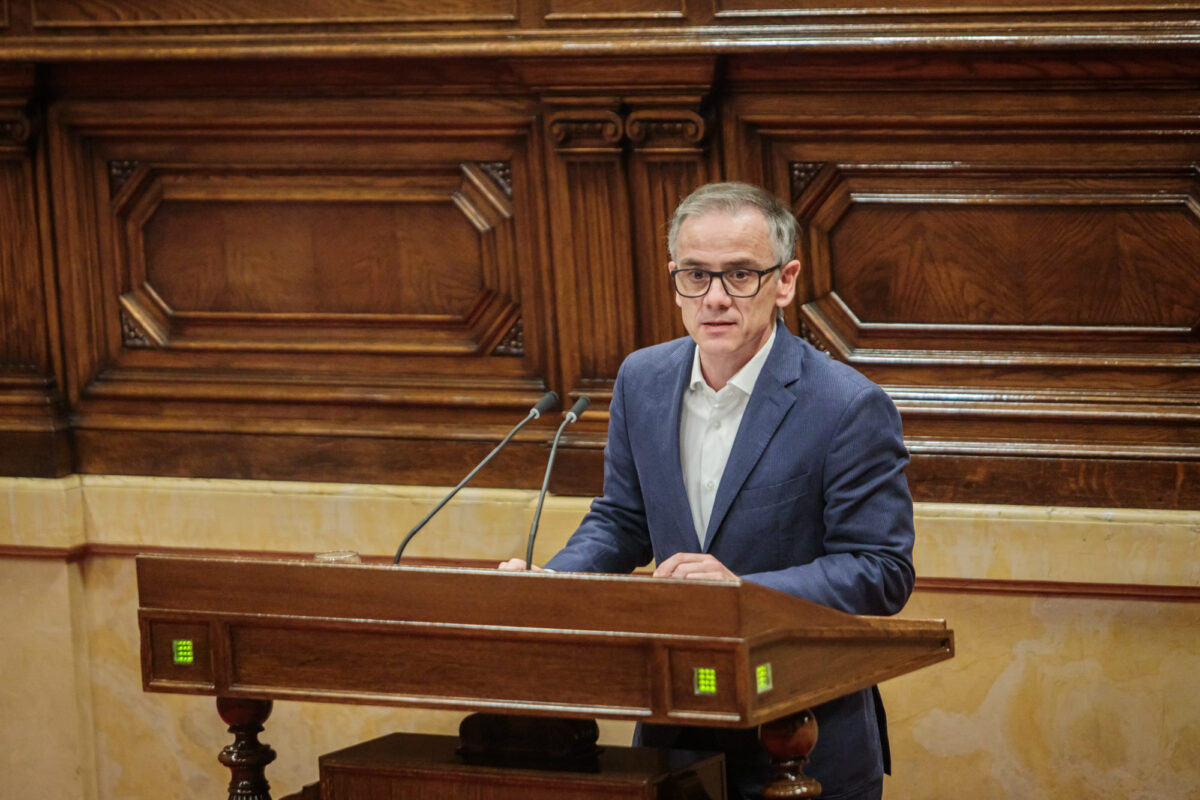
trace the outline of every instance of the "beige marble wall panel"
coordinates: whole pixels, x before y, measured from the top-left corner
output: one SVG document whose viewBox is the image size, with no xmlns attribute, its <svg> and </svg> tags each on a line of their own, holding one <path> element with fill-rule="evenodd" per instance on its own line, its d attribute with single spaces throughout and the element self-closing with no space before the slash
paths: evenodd
<svg viewBox="0 0 1200 800">
<path fill-rule="evenodd" d="M 1193 799 L 1200 797 L 1200 635 L 1200 604 L 917 592 L 902 616 L 947 618 L 956 632 L 956 658 L 888 682 L 880 688 L 888 707 L 895 775 L 888 782 L 886 794 L 911 800 L 969 797 L 975 800 L 1078 798 L 1122 798 L 1126 800 Z"/>
<path fill-rule="evenodd" d="M 95 796 L 88 686 L 78 684 L 79 668 L 87 663 L 84 655 L 76 650 L 82 643 L 72 610 L 73 595 L 78 589 L 73 566 L 51 560 L 0 560 L 0 601 L 5 606 L 0 637 L 0 773 L 3 777 L 0 792 L 5 798 L 91 798 Z"/>
<path fill-rule="evenodd" d="M 917 539 L 915 557 L 918 576 L 941 577 L 1200 586 L 1200 511 L 1172 511 L 1002 506 L 916 504 Z"/>
<path fill-rule="evenodd" d="M 443 488 L 99 476 L 75 476 L 59 480 L 0 479 L 0 544 L 72 546 L 84 543 L 308 552 L 352 548 L 369 555 L 390 554 L 410 528 L 447 492 Z M 1200 586 L 1200 511 L 1171 511 L 916 504 L 918 575 L 936 577 Z M 412 541 L 405 554 L 419 557 L 500 559 L 523 555 L 537 500 L 533 491 L 464 488 Z M 539 527 L 535 560 L 545 561 L 563 544 L 586 512 L 591 498 L 548 497 Z"/>
<path fill-rule="evenodd" d="M 224 480 L 201 480 L 83 476 L 88 540 L 94 543 L 306 552 L 348 548 L 370 555 L 392 554 L 406 533 L 447 493 L 444 488 Z M 447 505 L 411 541 L 405 555 L 450 558 L 506 558 L 524 549 L 536 502 L 536 493 L 517 490 L 476 489 L 466 487 Z M 539 534 L 550 544 L 562 541 L 560 504 L 548 500 Z M 565 523 L 573 530 L 582 510 Z"/>
<path fill-rule="evenodd" d="M 69 548 L 86 543 L 86 531 L 83 513 L 83 495 L 79 476 L 71 476 L 63 479 L 0 478 L 0 545 Z"/>
<path fill-rule="evenodd" d="M 889 797 L 1048 798 L 1105 796 L 1199 798 L 1200 704 L 1194 691 L 1200 670 L 1200 604 L 919 591 L 905 615 L 947 618 L 957 634 L 957 658 L 886 684 L 897 770 Z M 115 800 L 220 794 L 229 778 L 215 756 L 230 740 L 210 698 L 141 692 L 133 558 L 93 555 L 78 563 L 26 558 L 0 559 L 0 599 L 10 610 L 0 654 L 0 745 L 6 776 L 5 799 Z M 59 480 L 0 480 L 0 544 L 59 548 L 83 543 L 307 552 L 348 547 L 370 555 L 390 554 L 404 533 L 443 495 L 444 489 L 83 476 Z M 921 505 L 917 509 L 919 574 L 936 577 L 1179 585 L 1198 585 L 1200 513 Z M 267 773 L 278 797 L 315 780 L 317 755 L 391 731 L 453 732 L 460 714 L 319 704 L 279 703 L 262 738 L 280 753 Z M 537 494 L 532 492 L 466 489 L 412 542 L 412 556 L 485 559 L 523 555 Z M 544 561 L 561 545 L 587 510 L 588 498 L 549 498 L 546 502 L 534 559 Z M 627 743 L 632 725 L 617 722 L 603 727 L 605 743 Z"/>
</svg>

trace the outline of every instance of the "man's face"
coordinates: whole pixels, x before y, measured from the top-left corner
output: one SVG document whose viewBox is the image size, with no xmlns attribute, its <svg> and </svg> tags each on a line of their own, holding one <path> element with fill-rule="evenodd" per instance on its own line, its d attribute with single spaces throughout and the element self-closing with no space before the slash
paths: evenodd
<svg viewBox="0 0 1200 800">
<path fill-rule="evenodd" d="M 684 325 L 697 344 L 705 377 L 718 389 L 743 366 L 769 338 L 774 326 L 777 307 L 788 305 L 794 296 L 799 262 L 792 259 L 781 270 L 763 276 L 759 293 L 751 298 L 731 298 L 715 277 L 706 295 L 696 298 L 685 298 L 676 293 L 676 303 L 681 308 Z M 776 264 L 770 242 L 766 219 L 758 209 L 748 208 L 732 214 L 716 211 L 686 218 L 680 226 L 676 240 L 676 261 L 669 262 L 668 269 L 685 268 L 725 271 L 739 268 L 766 269 Z"/>
</svg>

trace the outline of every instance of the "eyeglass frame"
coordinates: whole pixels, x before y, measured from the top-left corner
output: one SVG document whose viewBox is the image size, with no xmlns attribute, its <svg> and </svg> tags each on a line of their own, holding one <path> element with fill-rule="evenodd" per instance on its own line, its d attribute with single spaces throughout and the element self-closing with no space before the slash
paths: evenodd
<svg viewBox="0 0 1200 800">
<path fill-rule="evenodd" d="M 714 276 L 719 280 L 725 293 L 731 298 L 748 299 L 757 296 L 761 291 L 764 276 L 776 270 L 781 270 L 787 263 L 779 263 L 769 268 L 760 270 L 748 267 L 736 267 L 726 270 L 707 270 L 696 267 L 678 267 L 668 272 L 673 290 L 681 297 L 688 299 L 696 299 L 705 297 L 711 289 Z M 747 295 L 741 295 L 732 293 L 725 281 L 724 275 L 734 271 L 744 271 L 755 273 L 758 277 L 758 283 L 754 293 Z M 709 277 L 708 284 L 702 293 L 695 295 L 684 294 L 680 292 L 675 276 L 680 272 L 703 272 Z"/>
</svg>

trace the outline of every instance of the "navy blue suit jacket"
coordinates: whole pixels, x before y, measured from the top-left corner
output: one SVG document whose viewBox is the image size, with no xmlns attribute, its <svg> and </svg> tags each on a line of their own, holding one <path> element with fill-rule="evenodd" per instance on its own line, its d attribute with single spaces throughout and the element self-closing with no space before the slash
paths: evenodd
<svg viewBox="0 0 1200 800">
<path fill-rule="evenodd" d="M 743 579 L 853 614 L 893 614 L 903 608 L 914 582 L 912 504 L 904 472 L 908 460 L 897 411 L 885 392 L 853 369 L 827 357 L 779 325 L 776 340 L 752 392 L 718 489 L 703 546 L 697 540 L 679 462 L 681 398 L 690 378 L 695 343 L 687 337 L 634 352 L 622 364 L 614 388 L 605 456 L 604 489 L 564 548 L 546 565 L 555 570 L 622 573 L 680 552 L 709 552 Z M 876 694 L 869 689 L 816 707 L 820 734 L 807 771 L 826 787 L 823 796 L 832 798 L 881 778 L 887 739 Z M 643 740 L 648 744 L 706 745 L 698 732 L 659 728 Z M 713 739 L 731 758 L 730 771 L 739 769 L 733 749 L 744 746 L 748 759 L 760 758 L 759 750 L 748 732 L 741 744 L 730 742 L 728 732 L 712 731 Z"/>
</svg>

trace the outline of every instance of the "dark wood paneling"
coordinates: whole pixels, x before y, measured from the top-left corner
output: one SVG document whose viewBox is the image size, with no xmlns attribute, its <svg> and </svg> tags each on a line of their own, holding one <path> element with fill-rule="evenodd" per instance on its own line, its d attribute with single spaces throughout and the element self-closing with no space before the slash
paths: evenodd
<svg viewBox="0 0 1200 800">
<path fill-rule="evenodd" d="M 602 99 L 588 105 L 554 104 L 547 107 L 545 117 L 547 140 L 552 144 L 547 156 L 547 178 L 559 190 L 551 193 L 550 221 L 555 234 L 552 244 L 558 330 L 566 334 L 561 340 L 565 390 L 575 397 L 614 379 L 621 359 L 611 348 L 632 349 L 634 342 L 633 317 L 622 312 L 621 302 L 633 280 L 628 192 L 621 145 L 625 126 L 616 99 Z"/>
<path fill-rule="evenodd" d="M 624 0 L 617 2 L 610 0 L 548 0 L 548 11 L 545 18 L 550 21 L 564 21 L 601 23 L 616 20 L 635 20 L 652 23 L 667 20 L 684 20 L 686 15 L 685 0 Z"/>
<path fill-rule="evenodd" d="M 31 60 L 91 57 L 224 57 L 232 51 L 241 55 L 302 57 L 330 49 L 343 55 L 425 57 L 432 55 L 517 56 L 552 55 L 627 56 L 655 51 L 694 54 L 727 51 L 812 49 L 872 51 L 881 48 L 907 49 L 1078 48 L 1097 44 L 1183 46 L 1195 45 L 1197 4 L 1109 0 L 1010 0 L 966 6 L 947 0 L 844 0 L 836 4 L 715 0 L 706 3 L 671 0 L 455 0 L 440 2 L 349 0 L 313 0 L 300 4 L 286 0 L 162 0 L 33 0 L 12 5 L 12 25 L 0 34 L 11 41 L 10 57 Z"/>
<path fill-rule="evenodd" d="M 791 202 L 803 229 L 801 295 L 786 315 L 795 329 L 888 388 L 903 413 L 915 496 L 922 500 L 1197 508 L 1200 458 L 1200 144 L 1200 57 L 1177 44 L 1117 40 L 1087 48 L 987 50 L 972 47 L 857 46 L 761 52 L 744 46 L 801 18 L 745 5 L 682 45 L 665 31 L 714 21 L 709 10 L 663 4 L 546 3 L 516 8 L 517 26 L 559 46 L 607 31 L 616 57 L 479 57 L 456 23 L 419 23 L 425 40 L 454 58 L 360 58 L 330 27 L 308 52 L 250 61 L 253 19 L 298 34 L 308 22 L 281 22 L 280 5 L 234 0 L 203 6 L 42 2 L 39 20 L 102 25 L 75 40 L 114 43 L 171 27 L 123 22 L 192 20 L 195 41 L 211 43 L 209 21 L 233 22 L 244 38 L 223 40 L 222 60 L 139 60 L 171 51 L 145 44 L 114 61 L 103 48 L 76 52 L 80 61 L 0 70 L 0 228 L 6 236 L 0 259 L 0 431 L 22 449 L 0 457 L 0 473 L 61 474 L 67 471 L 451 484 L 546 390 L 593 396 L 593 409 L 565 438 L 552 488 L 569 494 L 599 493 L 607 401 L 620 360 L 632 349 L 683 334 L 665 275 L 667 223 L 674 204 L 696 185 L 720 177 L 760 181 Z M 538 486 L 553 420 L 530 426 L 479 480 L 480 486 Z M 636 50 L 624 37 L 638 14 L 662 14 Z M 349 6 L 337 31 L 366 31 L 366 5 Z M 31 25 L 25 5 L 2 36 L 21 40 Z"/>
<path fill-rule="evenodd" d="M 35 28 L 75 27 L 194 26 L 235 23 L 252 25 L 311 24 L 319 21 L 412 23 L 417 22 L 491 22 L 513 20 L 516 10 L 516 0 L 443 0 L 433 4 L 411 0 L 381 4 L 375 0 L 307 0 L 303 5 L 290 0 L 209 0 L 200 4 L 186 0 L 126 0 L 116 3 L 99 0 L 31 0 Z"/>
<path fill-rule="evenodd" d="M 59 392 L 58 323 L 54 285 L 44 250 L 50 238 L 45 219 L 44 181 L 45 162 L 38 157 L 38 144 L 41 136 L 39 112 L 30 102 L 34 87 L 34 70 L 28 66 L 0 66 L 0 455 L 0 475 L 55 477 L 70 473 L 71 463 L 65 407 Z"/>
<path fill-rule="evenodd" d="M 543 260 L 535 243 L 545 238 L 533 210 L 542 203 L 530 148 L 536 140 L 531 103 L 519 99 L 387 100 L 361 98 L 322 105 L 275 96 L 244 104 L 209 99 L 63 102 L 53 108 L 51 129 L 65 165 L 57 189 L 64 285 L 79 326 L 69 334 L 68 357 L 74 375 L 80 466 L 84 471 L 265 475 L 379 480 L 416 479 L 431 467 L 442 481 L 455 456 L 406 445 L 410 433 L 448 423 L 444 439 L 492 437 L 492 425 L 515 418 L 545 390 Z M 391 443 L 391 454 L 364 472 L 347 468 L 354 458 L 370 458 Z M 187 465 L 161 451 L 165 441 L 176 441 L 193 460 Z M 335 436 L 368 438 L 330 456 Z M 534 439 L 548 434 L 531 425 Z"/>
<path fill-rule="evenodd" d="M 795 91 L 781 89 L 787 66 L 752 60 L 734 62 L 726 122 L 729 156 L 743 176 L 769 182 L 791 199 L 803 229 L 799 323 L 811 341 L 889 388 L 900 408 L 914 459 L 909 480 L 918 499 L 1010 503 L 1033 497 L 1064 504 L 1195 507 L 1198 497 L 1188 486 L 1200 461 L 1200 222 L 1198 206 L 1200 143 L 1192 133 L 1200 95 L 1186 82 L 1198 67 L 1193 57 L 1171 65 L 1114 54 L 1082 57 L 990 59 L 963 58 L 954 68 L 940 59 L 882 59 L 877 72 L 861 62 L 834 76 L 826 58 L 792 62 Z M 884 65 L 906 76 L 892 82 Z"/>
<path fill-rule="evenodd" d="M 629 166 L 635 249 L 634 256 L 635 271 L 633 293 L 637 301 L 637 346 L 645 346 L 686 335 L 667 275 L 668 254 L 666 244 L 671 217 L 677 204 L 693 190 L 718 175 L 719 170 L 713 162 L 716 149 L 710 147 L 712 123 L 702 115 L 701 97 L 683 97 L 675 107 L 642 109 L 634 105 L 627 118 L 626 127 L 631 146 Z"/>
</svg>

